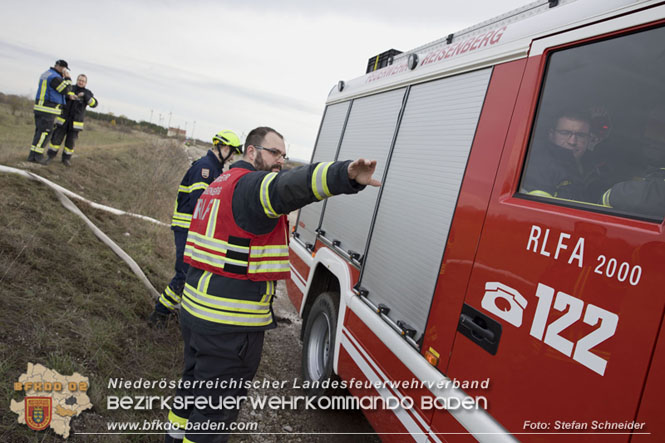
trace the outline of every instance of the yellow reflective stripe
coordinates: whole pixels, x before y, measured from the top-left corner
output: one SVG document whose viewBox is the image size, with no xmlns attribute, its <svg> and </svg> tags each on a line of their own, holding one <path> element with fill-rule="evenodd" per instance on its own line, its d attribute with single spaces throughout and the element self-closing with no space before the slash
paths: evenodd
<svg viewBox="0 0 665 443">
<path fill-rule="evenodd" d="M 209 186 L 208 183 L 204 182 L 198 182 L 188 186 L 180 185 L 179 188 L 179 192 L 187 193 L 191 193 L 192 191 L 199 190 L 199 189 L 204 190 Z"/>
<path fill-rule="evenodd" d="M 73 154 L 74 150 L 73 148 L 69 148 L 66 146 L 65 145 L 64 152 L 68 154 Z"/>
<path fill-rule="evenodd" d="M 266 281 L 267 285 L 266 288 L 266 292 L 262 298 L 260 303 L 270 303 L 270 301 L 275 293 L 275 286 L 276 286 L 274 281 Z"/>
<path fill-rule="evenodd" d="M 189 228 L 191 224 L 192 223 L 178 220 L 172 220 L 171 226 L 180 227 L 185 229 L 189 229 Z"/>
<path fill-rule="evenodd" d="M 222 252 L 226 252 L 227 250 L 231 250 L 237 252 L 247 254 L 249 251 L 249 247 L 230 244 L 225 241 L 216 239 L 212 237 L 208 237 L 198 233 L 194 232 L 190 232 L 191 241 L 197 245 L 210 249 Z"/>
<path fill-rule="evenodd" d="M 73 128 L 82 129 L 84 125 L 84 124 L 85 123 L 81 122 L 74 121 L 73 124 Z"/>
<path fill-rule="evenodd" d="M 259 273 L 276 272 L 285 272 L 290 271 L 289 260 L 288 259 L 284 260 L 278 260 L 255 262 L 250 262 L 249 265 L 248 273 L 253 274 Z"/>
<path fill-rule="evenodd" d="M 207 293 L 210 281 L 213 274 L 212 273 L 208 271 L 204 271 L 202 275 L 199 279 L 199 281 L 197 285 L 197 290 L 201 292 Z"/>
<path fill-rule="evenodd" d="M 213 238 L 216 228 L 217 216 L 219 208 L 220 202 L 219 200 L 214 200 L 211 206 L 210 212 L 206 229 L 206 238 Z"/>
<path fill-rule="evenodd" d="M 192 215 L 187 213 L 178 212 L 178 203 L 177 198 L 174 204 L 174 210 L 172 218 L 171 226 L 182 227 L 180 228 L 189 229 L 191 223 Z"/>
<path fill-rule="evenodd" d="M 264 326 L 272 323 L 272 315 L 270 311 L 263 315 L 259 315 L 232 313 L 226 313 L 198 306 L 189 301 L 189 300 L 186 296 L 182 302 L 182 307 L 193 316 L 209 321 L 217 323 L 245 326 Z"/>
<path fill-rule="evenodd" d="M 247 300 L 233 299 L 214 296 L 198 290 L 186 283 L 183 293 L 183 297 L 188 298 L 200 305 L 211 308 L 215 310 L 221 310 L 233 312 L 241 312 L 255 314 L 264 314 L 269 311 L 269 304 Z"/>
<path fill-rule="evenodd" d="M 332 196 L 328 188 L 327 183 L 327 173 L 329 168 L 332 164 L 332 162 L 328 162 L 324 163 L 320 163 L 315 169 L 312 175 L 312 183 L 311 181 L 312 190 L 316 198 L 319 200 Z"/>
<path fill-rule="evenodd" d="M 43 105 L 47 88 L 47 79 L 44 79 L 42 82 L 40 90 L 40 94 L 38 102 L 38 105 Z"/>
<path fill-rule="evenodd" d="M 90 99 L 88 105 L 92 107 L 95 107 L 97 103 L 96 99 L 94 97 L 90 97 L 92 98 Z"/>
<path fill-rule="evenodd" d="M 604 204 L 593 203 L 582 201 L 569 199 L 553 196 L 548 196 L 550 195 L 546 193 L 549 199 L 557 201 L 564 202 L 572 203 L 601 208 L 605 208 L 612 207 Z M 527 194 L 538 195 L 533 193 L 537 192 L 544 192 L 542 191 L 534 191 Z"/>
<path fill-rule="evenodd" d="M 270 218 L 277 218 L 280 216 L 272 207 L 269 196 L 269 186 L 272 181 L 276 177 L 277 173 L 273 172 L 266 175 L 262 181 L 261 185 L 260 194 L 260 198 L 265 214 Z"/>
<path fill-rule="evenodd" d="M 173 217 L 182 220 L 190 220 L 190 222 L 192 218 L 192 214 L 183 213 L 175 211 L 174 212 Z"/>
<path fill-rule="evenodd" d="M 43 133 L 42 131 L 40 138 L 38 142 L 34 147 L 36 152 L 41 153 L 45 152 L 44 151 L 44 147 L 42 146 L 45 140 L 49 133 L 45 131 Z"/>
<path fill-rule="evenodd" d="M 33 109 L 36 111 L 52 114 L 59 115 L 61 114 L 61 109 L 58 107 L 55 108 L 41 105 L 35 104 Z"/>
<path fill-rule="evenodd" d="M 165 294 L 170 297 L 175 301 L 179 303 L 181 299 L 181 295 L 180 295 L 174 292 L 170 286 L 167 286 L 165 290 L 164 291 Z"/>
<path fill-rule="evenodd" d="M 186 418 L 180 417 L 173 412 L 173 410 L 170 410 L 168 415 L 168 419 L 170 423 L 177 424 L 181 429 L 185 429 L 186 425 L 187 425 L 188 419 Z"/>
<path fill-rule="evenodd" d="M 549 193 L 545 191 L 539 190 L 535 190 L 527 193 L 527 194 L 537 196 L 547 197 L 551 198 L 554 196 Z"/>
<path fill-rule="evenodd" d="M 56 91 L 60 93 L 70 85 L 72 83 L 68 80 L 64 80 L 55 88 L 56 90 Z M 70 95 L 76 95 L 72 92 L 69 92 Z"/>
<path fill-rule="evenodd" d="M 57 116 L 55 122 L 56 120 L 56 124 L 60 125 L 64 124 L 66 120 L 63 118 L 59 116 Z"/>
<path fill-rule="evenodd" d="M 226 263 L 232 264 L 243 267 L 247 267 L 247 261 L 244 261 L 226 258 L 216 254 L 204 251 L 190 245 L 187 245 L 184 254 L 194 260 L 222 269 Z"/>
<path fill-rule="evenodd" d="M 176 305 L 173 304 L 169 299 L 164 296 L 164 294 L 161 294 L 159 300 L 160 303 L 166 307 L 171 310 L 175 310 L 176 309 Z"/>
<path fill-rule="evenodd" d="M 602 204 L 606 206 L 611 207 L 610 200 L 609 201 L 610 197 L 611 189 L 609 189 L 603 194 L 602 199 Z"/>
<path fill-rule="evenodd" d="M 250 258 L 276 257 L 284 256 L 288 258 L 289 254 L 288 246 L 284 245 L 268 245 L 264 246 L 252 246 L 250 253 Z"/>
</svg>

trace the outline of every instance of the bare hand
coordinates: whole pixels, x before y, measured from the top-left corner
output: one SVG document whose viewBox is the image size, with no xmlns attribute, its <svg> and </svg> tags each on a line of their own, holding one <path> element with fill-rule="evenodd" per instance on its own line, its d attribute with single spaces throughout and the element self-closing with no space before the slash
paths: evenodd
<svg viewBox="0 0 665 443">
<path fill-rule="evenodd" d="M 348 169 L 348 177 L 353 180 L 362 185 L 368 185 L 377 187 L 381 185 L 381 182 L 373 178 L 372 176 L 376 168 L 376 160 L 358 159 L 349 164 Z"/>
</svg>

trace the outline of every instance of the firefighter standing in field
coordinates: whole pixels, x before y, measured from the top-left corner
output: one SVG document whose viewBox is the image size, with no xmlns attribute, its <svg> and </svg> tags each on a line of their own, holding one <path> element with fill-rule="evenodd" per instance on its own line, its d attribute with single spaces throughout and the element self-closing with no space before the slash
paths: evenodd
<svg viewBox="0 0 665 443">
<path fill-rule="evenodd" d="M 338 194 L 355 194 L 367 185 L 380 186 L 372 177 L 377 161 L 363 160 L 320 163 L 279 172 L 286 156 L 283 137 L 273 129 L 259 126 L 247 135 L 243 158 L 211 184 L 198 200 L 187 239 L 185 261 L 190 264 L 183 293 L 180 319 L 184 343 L 184 365 L 183 382 L 175 397 L 190 398 L 204 398 L 209 404 L 170 410 L 169 421 L 181 430 L 171 430 L 166 437 L 166 442 L 226 442 L 230 434 L 198 434 L 191 429 L 206 429 L 206 423 L 225 424 L 226 428 L 235 421 L 239 411 L 237 407 L 219 409 L 221 398 L 231 399 L 246 395 L 247 390 L 240 381 L 253 379 L 260 361 L 265 331 L 275 327 L 272 310 L 272 300 L 277 280 L 290 278 L 286 214 L 313 202 Z"/>
<path fill-rule="evenodd" d="M 71 80 L 69 76 L 68 63 L 63 60 L 57 60 L 54 66 L 45 72 L 40 76 L 34 106 L 35 131 L 28 159 L 27 162 L 41 162 L 46 144 L 53 128 L 55 118 L 61 115 L 62 109 L 68 99 L 75 99 L 76 97 L 71 90 Z"/>
<path fill-rule="evenodd" d="M 62 161 L 65 166 L 71 166 L 70 160 L 73 154 L 75 142 L 78 136 L 79 132 L 83 130 L 85 110 L 88 105 L 92 108 L 97 107 L 98 102 L 91 91 L 86 88 L 87 82 L 87 76 L 81 73 L 77 78 L 76 85 L 73 86 L 72 91 L 75 95 L 74 99 L 68 101 L 61 116 L 57 116 L 55 120 L 56 126 L 53 132 L 50 145 L 47 152 L 47 156 L 41 164 L 48 165 L 57 155 L 63 140 L 65 141 L 65 147 L 62 157 Z"/>
<path fill-rule="evenodd" d="M 188 266 L 183 260 L 186 239 L 194 208 L 199 197 L 212 182 L 222 173 L 225 162 L 234 154 L 242 154 L 242 144 L 239 138 L 233 131 L 224 130 L 217 133 L 213 138 L 213 149 L 209 150 L 206 155 L 194 162 L 181 181 L 175 204 L 171 227 L 173 231 L 176 249 L 175 275 L 160 296 L 149 319 L 150 324 L 158 328 L 165 327 L 170 317 L 174 315 L 179 306 L 187 272 Z"/>
</svg>

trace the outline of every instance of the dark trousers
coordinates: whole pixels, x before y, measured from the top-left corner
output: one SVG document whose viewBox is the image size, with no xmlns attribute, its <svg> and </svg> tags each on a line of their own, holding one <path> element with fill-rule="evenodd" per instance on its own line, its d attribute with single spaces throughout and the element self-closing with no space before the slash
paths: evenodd
<svg viewBox="0 0 665 443">
<path fill-rule="evenodd" d="M 35 131 L 32 143 L 31 150 L 37 154 L 43 154 L 44 148 L 48 142 L 52 130 L 54 125 L 56 115 L 34 111 L 35 127 Z"/>
<path fill-rule="evenodd" d="M 187 272 L 189 268 L 188 264 L 184 262 L 184 253 L 188 231 L 181 229 L 173 229 L 176 252 L 175 275 L 160 296 L 155 306 L 156 311 L 164 313 L 168 313 L 177 306 L 179 305 L 186 278 Z M 173 308 L 169 307 L 170 304 Z"/>
<path fill-rule="evenodd" d="M 208 387 L 181 388 L 177 390 L 176 397 L 203 397 L 210 400 L 212 407 L 175 409 L 172 412 L 179 417 L 188 420 L 188 426 L 196 427 L 205 422 L 225 423 L 225 429 L 238 418 L 239 408 L 221 409 L 217 407 L 222 399 L 231 396 L 236 398 L 247 395 L 247 390 L 240 381 L 253 379 L 260 363 L 264 336 L 264 331 L 205 335 L 193 331 L 183 324 L 181 328 L 184 341 L 184 362 L 183 381 L 211 381 L 221 384 L 222 381 L 233 382 L 242 386 Z M 196 443 L 225 443 L 228 439 L 230 434 L 205 434 L 203 430 L 198 436 L 196 431 L 186 431 L 186 438 Z"/>
<path fill-rule="evenodd" d="M 66 121 L 64 124 L 56 125 L 51 137 L 51 144 L 48 151 L 49 157 L 55 157 L 57 154 L 64 139 L 65 142 L 65 148 L 63 154 L 63 158 L 65 158 L 72 155 L 74 150 L 76 140 L 80 131 L 73 128 L 71 121 Z"/>
</svg>

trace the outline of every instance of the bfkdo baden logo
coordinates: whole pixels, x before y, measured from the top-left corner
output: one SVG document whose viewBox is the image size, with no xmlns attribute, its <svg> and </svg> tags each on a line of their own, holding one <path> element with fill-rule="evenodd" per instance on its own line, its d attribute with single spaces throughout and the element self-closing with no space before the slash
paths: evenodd
<svg viewBox="0 0 665 443">
<path fill-rule="evenodd" d="M 28 363 L 26 372 L 20 375 L 18 381 L 14 383 L 14 393 L 25 393 L 23 400 L 10 399 L 10 410 L 17 415 L 18 423 L 25 424 L 34 431 L 44 431 L 49 429 L 66 439 L 70 433 L 70 423 L 73 418 L 78 416 L 84 411 L 92 408 L 93 406 L 87 394 L 89 387 L 89 379 L 76 372 L 71 375 L 63 375 L 56 371 L 39 364 Z"/>
<path fill-rule="evenodd" d="M 39 431 L 46 429 L 50 424 L 52 416 L 52 397 L 25 397 L 24 401 L 25 403 L 25 420 L 28 427 L 34 430 Z"/>
</svg>

